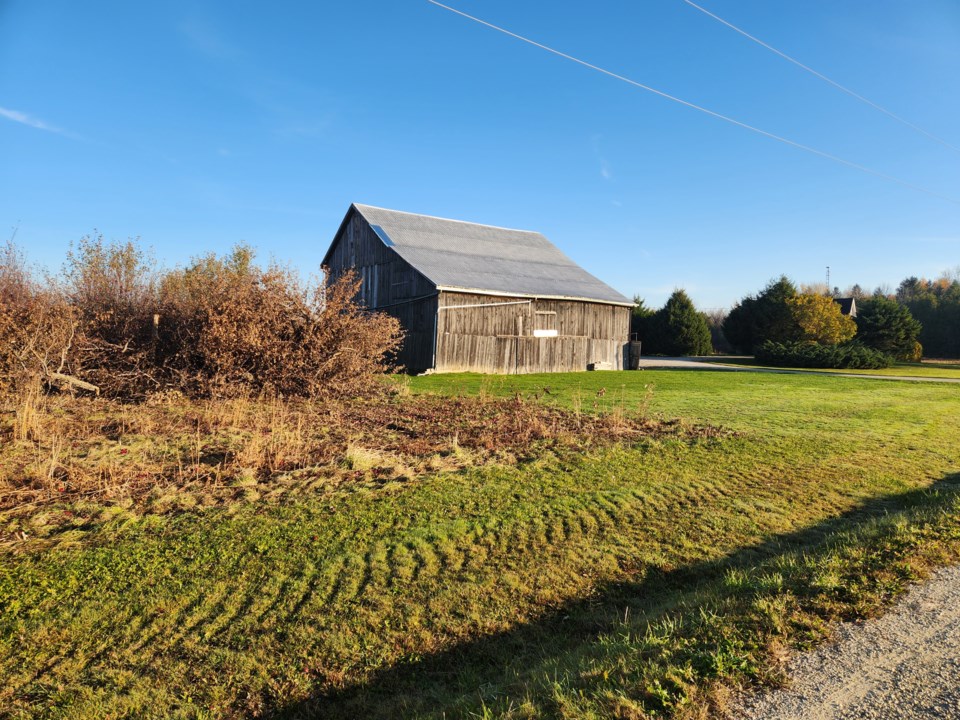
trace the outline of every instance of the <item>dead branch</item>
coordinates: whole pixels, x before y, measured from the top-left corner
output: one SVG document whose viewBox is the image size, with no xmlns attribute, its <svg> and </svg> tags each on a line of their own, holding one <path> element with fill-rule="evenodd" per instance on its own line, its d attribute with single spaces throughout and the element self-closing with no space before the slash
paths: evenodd
<svg viewBox="0 0 960 720">
<path fill-rule="evenodd" d="M 47 379 L 51 384 L 60 385 L 66 385 L 72 388 L 94 393 L 98 397 L 101 389 L 97 386 L 79 379 L 75 377 L 58 372 L 47 373 Z"/>
</svg>

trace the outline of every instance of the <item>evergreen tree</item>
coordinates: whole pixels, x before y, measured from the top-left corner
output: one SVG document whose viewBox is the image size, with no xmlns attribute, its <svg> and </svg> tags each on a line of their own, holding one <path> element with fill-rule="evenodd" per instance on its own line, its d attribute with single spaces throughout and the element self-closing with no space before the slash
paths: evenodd
<svg viewBox="0 0 960 720">
<path fill-rule="evenodd" d="M 710 329 L 712 346 L 714 352 L 725 354 L 732 352 L 732 347 L 723 332 L 723 326 L 727 315 L 727 311 L 723 309 L 713 309 L 705 313 L 709 329 Z"/>
<path fill-rule="evenodd" d="M 706 316 L 697 310 L 687 294 L 682 290 L 676 290 L 664 306 L 653 317 L 655 352 L 670 355 L 706 355 L 712 352 L 711 336 Z"/>
<path fill-rule="evenodd" d="M 645 301 L 636 294 L 633 299 L 635 304 L 631 311 L 630 330 L 631 335 L 637 337 L 642 341 L 646 340 L 651 330 L 652 319 L 656 312 L 645 305 Z"/>
<path fill-rule="evenodd" d="M 862 301 L 858 306 L 858 314 L 856 320 L 858 330 L 857 339 L 865 345 L 893 356 L 902 358 L 911 356 L 921 331 L 921 325 L 912 315 L 907 307 L 893 300 L 883 297 L 876 297 Z"/>
<path fill-rule="evenodd" d="M 931 357 L 960 358 L 960 279 L 946 275 L 934 281 L 912 277 L 905 279 L 897 289 L 896 299 L 909 310 L 911 314 L 922 326 L 918 341 L 923 345 L 924 353 Z"/>
<path fill-rule="evenodd" d="M 785 276 L 781 276 L 778 280 L 773 280 L 756 296 L 747 296 L 731 310 L 723 326 L 724 335 L 739 352 L 750 353 L 758 346 L 768 340 L 776 342 L 791 342 L 799 339 L 801 333 L 787 300 L 797 296 L 797 290 L 793 283 Z"/>
</svg>

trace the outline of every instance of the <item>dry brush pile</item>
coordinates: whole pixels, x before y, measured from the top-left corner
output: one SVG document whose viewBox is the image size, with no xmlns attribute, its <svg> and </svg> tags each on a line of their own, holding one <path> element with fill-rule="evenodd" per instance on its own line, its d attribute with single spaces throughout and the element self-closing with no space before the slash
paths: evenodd
<svg viewBox="0 0 960 720">
<path fill-rule="evenodd" d="M 403 336 L 395 318 L 367 311 L 355 301 L 360 281 L 350 275 L 328 285 L 322 280 L 304 283 L 292 270 L 273 263 L 264 269 L 255 264 L 252 250 L 242 245 L 226 256 L 207 255 L 182 268 L 158 273 L 147 255 L 133 241 L 109 244 L 99 238 L 85 238 L 69 253 L 61 277 L 35 279 L 18 250 L 10 243 L 0 258 L 0 388 L 13 393 L 28 392 L 32 385 L 96 393 L 115 398 L 141 399 L 161 391 L 179 391 L 191 397 L 236 397 L 262 394 L 301 397 L 355 396 L 372 391 Z"/>
</svg>

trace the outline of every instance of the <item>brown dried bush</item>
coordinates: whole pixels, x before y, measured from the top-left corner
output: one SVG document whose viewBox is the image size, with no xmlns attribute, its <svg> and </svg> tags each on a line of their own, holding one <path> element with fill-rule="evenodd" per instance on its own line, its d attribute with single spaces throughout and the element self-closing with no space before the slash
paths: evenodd
<svg viewBox="0 0 960 720">
<path fill-rule="evenodd" d="M 90 382 L 107 396 L 139 399 L 161 391 L 176 390 L 195 397 L 232 397 L 265 394 L 304 397 L 328 397 L 364 394 L 378 387 L 376 376 L 390 367 L 389 359 L 403 338 L 398 321 L 388 316 L 369 312 L 355 301 L 360 281 L 349 275 L 328 286 L 323 280 L 303 283 L 294 271 L 272 263 L 265 270 L 255 265 L 252 249 L 241 246 L 225 257 L 208 254 L 184 268 L 157 274 L 149 256 L 133 241 L 106 243 L 98 236 L 83 238 L 67 257 L 62 281 L 33 282 L 17 249 L 10 243 L 0 265 L 0 380 L 9 389 L 32 377 L 74 388 Z"/>
<path fill-rule="evenodd" d="M 156 366 L 153 351 L 153 318 L 159 304 L 157 273 L 152 258 L 134 240 L 106 243 L 101 235 L 84 237 L 68 253 L 64 271 L 65 294 L 76 313 L 79 332 L 69 364 L 71 374 L 92 383 L 109 395 L 126 397 L 143 395 L 161 389 L 162 374 Z"/>
<path fill-rule="evenodd" d="M 225 258 L 209 255 L 194 262 L 190 267 L 165 275 L 160 290 L 162 312 L 158 332 L 158 353 L 172 378 L 171 384 L 195 396 L 235 396 L 261 392 L 303 397 L 358 395 L 375 388 L 375 376 L 389 368 L 388 358 L 402 340 L 399 323 L 392 317 L 367 311 L 355 301 L 360 281 L 349 275 L 328 286 L 322 281 L 303 283 L 292 270 L 272 263 L 265 271 L 254 264 L 252 250 L 241 245 Z"/>
<path fill-rule="evenodd" d="M 8 388 L 18 392 L 33 388 L 40 380 L 47 380 L 66 370 L 76 339 L 76 324 L 74 310 L 63 295 L 49 282 L 45 284 L 36 281 L 31 275 L 23 256 L 12 243 L 8 242 L 0 252 L 0 388 Z"/>
</svg>

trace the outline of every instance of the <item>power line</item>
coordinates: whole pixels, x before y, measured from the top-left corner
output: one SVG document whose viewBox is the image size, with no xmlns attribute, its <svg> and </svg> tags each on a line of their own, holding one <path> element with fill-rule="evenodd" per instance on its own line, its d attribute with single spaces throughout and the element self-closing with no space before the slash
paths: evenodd
<svg viewBox="0 0 960 720">
<path fill-rule="evenodd" d="M 436 0 L 427 0 L 429 3 L 513 38 L 610 77 L 718 119 L 793 147 L 874 176 L 958 205 L 960 201 L 950 197 L 890 175 L 772 133 L 695 104 L 573 56 L 441 3 Z"/>
<path fill-rule="evenodd" d="M 747 38 L 752 41 L 827 83 L 884 114 L 902 124 L 916 131 L 954 151 L 960 153 L 960 148 L 932 133 L 914 124 L 806 65 L 722 18 L 689 0 L 681 0 L 683 2 Z"/>
</svg>

